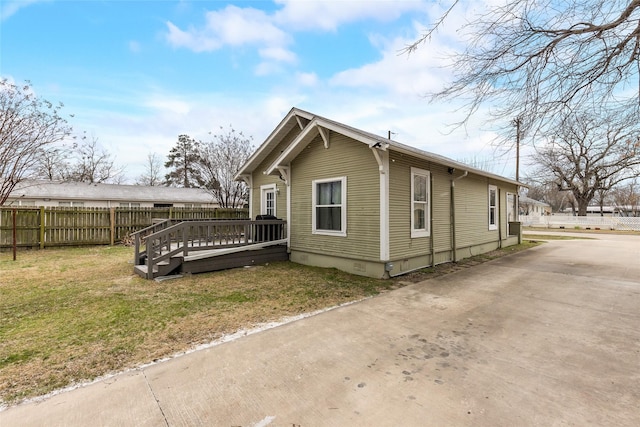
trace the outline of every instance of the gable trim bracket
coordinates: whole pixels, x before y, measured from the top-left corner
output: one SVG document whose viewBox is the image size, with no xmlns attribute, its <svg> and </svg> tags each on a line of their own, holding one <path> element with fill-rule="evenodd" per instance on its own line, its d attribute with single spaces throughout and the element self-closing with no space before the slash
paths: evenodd
<svg viewBox="0 0 640 427">
<path fill-rule="evenodd" d="M 326 129 L 318 125 L 317 126 L 318 130 L 321 137 L 324 143 L 325 150 L 329 148 L 329 144 L 330 138 L 329 140 L 330 130 Z"/>
<path fill-rule="evenodd" d="M 280 173 L 281 177 L 287 186 L 289 186 L 290 180 L 290 170 L 288 166 L 277 166 L 277 168 Z"/>
<path fill-rule="evenodd" d="M 387 168 L 386 168 L 382 158 L 381 157 L 379 151 L 386 151 L 387 146 L 383 148 L 380 148 L 379 145 L 381 143 L 376 143 L 378 144 L 370 145 L 370 148 L 378 164 L 380 174 L 385 174 Z"/>
<path fill-rule="evenodd" d="M 243 175 L 238 175 L 238 177 L 237 178 L 243 181 L 250 187 L 252 186 L 252 175 L 250 174 L 241 174 Z"/>
</svg>

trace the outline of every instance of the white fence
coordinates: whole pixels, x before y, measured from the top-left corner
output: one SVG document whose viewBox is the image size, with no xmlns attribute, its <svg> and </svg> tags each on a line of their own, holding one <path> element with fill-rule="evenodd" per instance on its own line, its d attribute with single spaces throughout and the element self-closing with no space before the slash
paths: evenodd
<svg viewBox="0 0 640 427">
<path fill-rule="evenodd" d="M 620 230 L 625 230 L 640 231 L 640 217 L 620 217 L 582 216 L 556 215 L 544 216 L 522 215 L 519 218 L 523 226 L 555 228 L 567 228 Z"/>
</svg>

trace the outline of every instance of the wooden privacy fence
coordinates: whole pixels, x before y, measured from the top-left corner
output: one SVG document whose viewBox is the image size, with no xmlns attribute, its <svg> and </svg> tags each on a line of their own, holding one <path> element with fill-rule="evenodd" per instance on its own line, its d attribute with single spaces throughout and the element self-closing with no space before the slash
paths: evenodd
<svg viewBox="0 0 640 427">
<path fill-rule="evenodd" d="M 40 248 L 62 246 L 97 245 L 112 245 L 128 239 L 131 234 L 163 219 L 248 219 L 248 209 L 198 208 L 80 208 L 58 207 L 0 207 L 0 249 L 13 248 L 13 235 L 15 227 L 16 246 L 22 248 Z"/>
</svg>

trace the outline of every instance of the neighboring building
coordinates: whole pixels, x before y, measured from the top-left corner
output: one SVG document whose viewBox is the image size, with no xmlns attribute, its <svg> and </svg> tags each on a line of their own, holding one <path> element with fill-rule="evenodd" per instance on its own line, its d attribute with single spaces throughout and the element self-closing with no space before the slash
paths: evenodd
<svg viewBox="0 0 640 427">
<path fill-rule="evenodd" d="M 437 264 L 456 260 L 518 243 L 521 237 L 517 216 L 517 193 L 521 183 L 483 171 L 435 154 L 427 152 L 294 108 L 287 115 L 241 169 L 235 178 L 245 180 L 250 189 L 249 213 L 253 219 L 260 214 L 273 215 L 287 220 L 288 244 L 291 261 L 303 264 L 337 268 L 353 273 L 374 277 L 389 277 Z"/>
<path fill-rule="evenodd" d="M 523 215 L 539 217 L 553 214 L 552 213 L 552 207 L 547 203 L 529 198 L 524 196 L 520 196 L 519 199 L 520 214 Z"/>
<path fill-rule="evenodd" d="M 96 183 L 45 181 L 23 181 L 16 186 L 4 206 L 87 207 L 188 207 L 199 207 L 214 208 L 218 206 L 211 194 L 202 189 L 153 186 L 124 185 Z"/>
<path fill-rule="evenodd" d="M 589 205 L 587 208 L 587 216 L 621 217 L 636 217 L 640 216 L 640 206 L 624 205 L 626 206 L 609 206 Z M 570 208 L 566 208 L 563 212 L 567 214 L 573 214 L 573 210 Z"/>
</svg>

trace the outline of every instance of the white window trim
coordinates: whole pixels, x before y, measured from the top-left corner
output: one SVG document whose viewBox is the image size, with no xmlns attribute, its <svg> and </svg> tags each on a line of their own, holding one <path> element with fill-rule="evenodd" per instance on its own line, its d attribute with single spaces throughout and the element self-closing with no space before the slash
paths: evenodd
<svg viewBox="0 0 640 427">
<path fill-rule="evenodd" d="M 429 171 L 413 167 L 411 168 L 410 203 L 410 216 L 411 238 L 430 237 L 430 215 L 431 205 L 430 173 Z M 414 204 L 418 202 L 413 201 L 414 193 L 414 177 L 417 175 L 426 177 L 427 187 L 426 186 L 427 195 L 425 205 L 426 203 L 425 216 L 425 229 L 414 229 Z"/>
<path fill-rule="evenodd" d="M 347 179 L 346 175 L 341 177 L 313 180 L 312 183 L 312 234 L 346 237 L 347 235 Z M 342 202 L 340 206 L 341 208 L 341 230 L 325 230 L 316 228 L 316 189 L 318 184 L 329 182 L 334 182 L 337 181 L 341 181 L 341 194 Z"/>
<path fill-rule="evenodd" d="M 499 206 L 498 191 L 497 186 L 493 185 L 489 185 L 488 188 L 488 194 L 487 192 L 488 198 L 487 202 L 488 210 L 488 230 L 498 230 L 498 212 Z M 494 216 L 494 224 L 491 223 L 491 208 L 492 210 L 491 201 L 491 191 L 495 191 L 495 206 L 492 208 L 495 209 Z"/>
<path fill-rule="evenodd" d="M 262 215 L 266 214 L 266 201 L 264 195 L 265 190 L 271 190 L 274 192 L 273 209 L 274 213 L 272 215 L 277 216 L 276 211 L 277 213 L 277 190 L 275 182 L 274 184 L 260 185 L 260 214 Z"/>
</svg>

